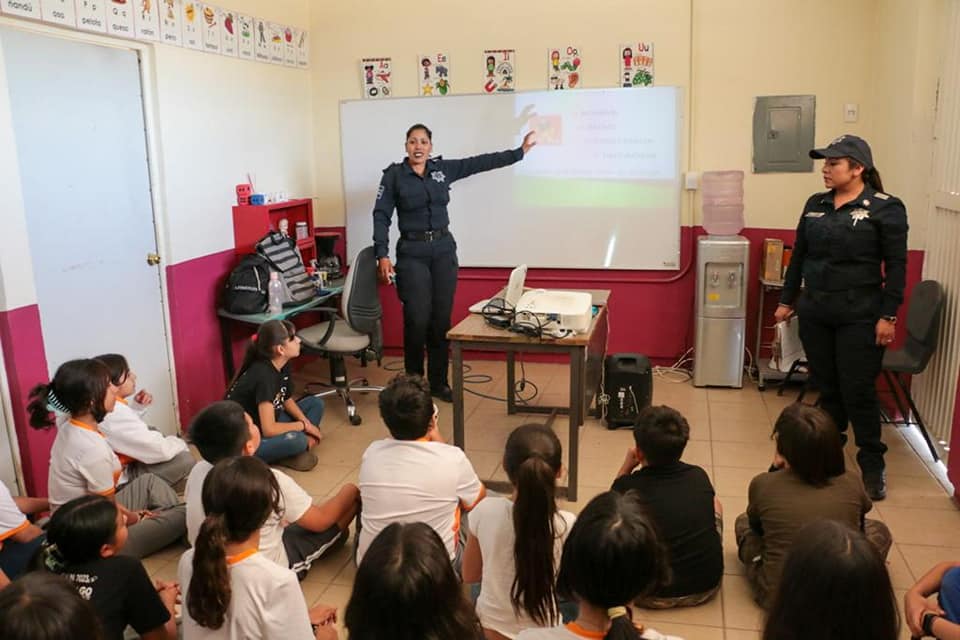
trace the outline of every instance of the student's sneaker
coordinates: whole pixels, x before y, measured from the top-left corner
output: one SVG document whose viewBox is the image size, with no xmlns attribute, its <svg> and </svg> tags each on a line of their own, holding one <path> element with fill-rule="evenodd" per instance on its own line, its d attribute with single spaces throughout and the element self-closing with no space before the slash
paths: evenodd
<svg viewBox="0 0 960 640">
<path fill-rule="evenodd" d="M 318 463 L 318 459 L 315 454 L 309 451 L 304 451 L 299 454 L 278 460 L 278 461 L 274 464 L 297 471 L 311 471 Z"/>
</svg>

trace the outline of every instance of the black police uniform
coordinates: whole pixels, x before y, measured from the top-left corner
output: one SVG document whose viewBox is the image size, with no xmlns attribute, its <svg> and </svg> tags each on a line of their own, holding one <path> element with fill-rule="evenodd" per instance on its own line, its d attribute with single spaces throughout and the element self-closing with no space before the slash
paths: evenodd
<svg viewBox="0 0 960 640">
<path fill-rule="evenodd" d="M 799 332 L 814 379 L 820 389 L 820 406 L 831 415 L 841 432 L 846 432 L 848 420 L 853 426 L 855 440 L 859 449 L 857 459 L 865 476 L 883 471 L 886 447 L 881 440 L 880 416 L 875 381 L 880 372 L 884 348 L 876 344 L 876 324 L 881 317 L 895 316 L 903 298 L 906 274 L 907 237 L 908 227 L 905 207 L 901 200 L 865 185 L 863 192 L 855 199 L 835 210 L 833 203 L 834 191 L 815 194 L 806 201 L 797 229 L 795 245 L 785 280 L 781 304 L 792 305 L 797 297 L 803 280 L 804 290 L 797 301 L 796 312 L 799 318 Z"/>
<path fill-rule="evenodd" d="M 373 213 L 375 254 L 378 259 L 388 256 L 388 237 L 393 211 L 397 210 L 400 237 L 397 244 L 395 269 L 398 295 L 403 304 L 405 369 L 409 373 L 424 374 L 423 352 L 427 349 L 429 380 L 432 389 L 439 389 L 448 384 L 448 343 L 446 339 L 457 281 L 458 265 L 455 241 L 448 228 L 449 220 L 447 208 L 451 183 L 474 174 L 510 165 L 524 158 L 522 148 L 480 155 L 463 159 L 446 160 L 441 157 L 428 159 L 423 177 L 416 174 L 406 161 L 395 163 L 384 169 Z"/>
</svg>

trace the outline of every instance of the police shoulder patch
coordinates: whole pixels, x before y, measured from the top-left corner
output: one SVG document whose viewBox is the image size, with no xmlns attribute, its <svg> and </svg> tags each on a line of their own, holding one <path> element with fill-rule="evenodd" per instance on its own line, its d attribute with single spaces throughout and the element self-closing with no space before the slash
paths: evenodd
<svg viewBox="0 0 960 640">
<path fill-rule="evenodd" d="M 886 200 L 890 198 L 891 197 L 887 194 L 877 191 L 879 192 L 875 192 L 874 197 L 875 197 L 882 200 Z"/>
</svg>

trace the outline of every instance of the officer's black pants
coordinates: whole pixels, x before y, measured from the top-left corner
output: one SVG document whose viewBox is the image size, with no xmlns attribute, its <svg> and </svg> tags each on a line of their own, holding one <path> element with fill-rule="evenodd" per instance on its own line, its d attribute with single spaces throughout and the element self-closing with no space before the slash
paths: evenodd
<svg viewBox="0 0 960 640">
<path fill-rule="evenodd" d="M 451 234 L 433 241 L 400 240 L 397 246 L 396 283 L 399 297 L 403 305 L 404 329 L 404 359 L 406 372 L 424 375 L 424 350 L 426 346 L 428 362 L 428 379 L 432 389 L 448 383 L 448 342 L 445 337 L 450 327 L 450 320 L 458 272 L 458 262 L 456 254 L 456 244 Z"/>
<path fill-rule="evenodd" d="M 798 302 L 799 332 L 814 380 L 820 391 L 820 405 L 833 419 L 842 434 L 846 431 L 848 423 L 852 424 L 858 452 L 857 460 L 864 473 L 884 469 L 883 455 L 888 448 L 882 443 L 879 407 L 875 381 L 880 372 L 884 349 L 876 344 L 876 325 L 882 292 L 869 291 L 805 293 Z"/>
</svg>

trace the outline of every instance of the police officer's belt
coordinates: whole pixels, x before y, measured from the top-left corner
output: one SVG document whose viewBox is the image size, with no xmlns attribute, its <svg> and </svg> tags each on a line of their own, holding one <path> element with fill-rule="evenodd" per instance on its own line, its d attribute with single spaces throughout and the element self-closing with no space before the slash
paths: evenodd
<svg viewBox="0 0 960 640">
<path fill-rule="evenodd" d="M 448 228 L 443 228 L 426 231 L 412 231 L 402 232 L 402 237 L 404 240 L 417 241 L 427 241 L 429 242 L 437 240 L 449 234 Z"/>
</svg>

